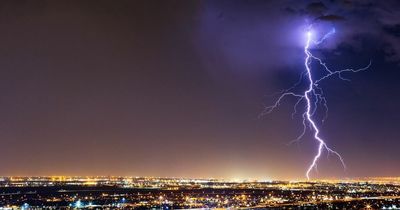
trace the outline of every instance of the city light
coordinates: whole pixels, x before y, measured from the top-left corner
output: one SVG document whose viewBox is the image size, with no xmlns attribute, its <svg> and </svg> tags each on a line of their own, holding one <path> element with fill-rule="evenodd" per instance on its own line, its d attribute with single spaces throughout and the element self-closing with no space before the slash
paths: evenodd
<svg viewBox="0 0 400 210">
<path fill-rule="evenodd" d="M 300 206 L 312 208 L 317 207 L 323 209 L 328 208 L 334 203 L 344 209 L 355 208 L 367 208 L 396 209 L 400 204 L 400 178 L 373 178 L 343 181 L 339 180 L 301 181 L 241 181 L 237 182 L 217 179 L 193 179 L 149 177 L 67 177 L 56 180 L 52 177 L 3 177 L 3 181 L 0 181 L 0 209 L 6 209 L 12 207 L 24 209 L 39 208 L 59 208 L 63 205 L 68 204 L 64 207 L 75 208 L 161 208 L 165 209 L 194 208 L 235 208 L 268 207 L 275 208 L 284 207 L 296 207 Z M 89 179 L 97 184 L 89 186 L 85 184 Z M 7 194 L 3 190 L 16 189 L 14 193 Z M 42 194 L 40 189 L 46 188 L 46 193 Z M 20 204 L 21 200 L 25 203 Z"/>
</svg>

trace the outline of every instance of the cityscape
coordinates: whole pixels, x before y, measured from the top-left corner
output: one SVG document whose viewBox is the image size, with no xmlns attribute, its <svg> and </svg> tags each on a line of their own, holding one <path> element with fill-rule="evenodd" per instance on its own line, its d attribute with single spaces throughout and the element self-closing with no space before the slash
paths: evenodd
<svg viewBox="0 0 400 210">
<path fill-rule="evenodd" d="M 261 181 L 251 180 L 235 181 L 215 179 L 156 178 L 152 177 L 103 177 L 99 176 L 88 177 L 49 176 L 51 177 L 0 177 L 0 209 L 36 209 L 41 208 L 56 209 L 165 209 L 231 208 L 240 209 L 289 209 L 298 208 L 321 209 L 400 209 L 400 178 L 369 178 L 353 180 L 288 181 Z"/>
</svg>

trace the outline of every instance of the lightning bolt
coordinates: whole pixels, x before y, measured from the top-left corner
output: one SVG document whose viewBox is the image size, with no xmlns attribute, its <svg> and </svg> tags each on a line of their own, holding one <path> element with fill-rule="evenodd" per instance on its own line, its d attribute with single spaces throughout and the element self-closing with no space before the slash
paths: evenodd
<svg viewBox="0 0 400 210">
<path fill-rule="evenodd" d="M 292 119 L 297 112 L 298 105 L 303 101 L 305 102 L 305 109 L 302 115 L 303 121 L 302 120 L 303 129 L 302 133 L 295 139 L 291 143 L 299 141 L 305 134 L 307 130 L 307 126 L 309 126 L 313 133 L 314 138 L 318 144 L 318 149 L 305 174 L 308 180 L 310 180 L 310 175 L 313 169 L 317 170 L 317 164 L 324 150 L 326 150 L 329 154 L 333 154 L 338 157 L 344 169 L 346 168 L 344 160 L 340 154 L 328 146 L 324 139 L 320 137 L 320 130 L 317 123 L 313 118 L 316 113 L 318 107 L 321 103 L 325 109 L 325 117 L 322 122 L 326 119 L 328 109 L 327 102 L 322 89 L 319 85 L 322 81 L 333 76 L 338 76 L 339 79 L 347 81 L 350 80 L 343 77 L 342 73 L 348 72 L 352 72 L 354 73 L 366 70 L 371 66 L 371 60 L 365 68 L 353 69 L 332 70 L 319 58 L 313 55 L 310 50 L 311 44 L 318 45 L 324 42 L 328 38 L 335 33 L 335 29 L 333 29 L 326 34 L 319 40 L 313 40 L 313 35 L 310 30 L 307 33 L 307 40 L 304 47 L 305 59 L 304 63 L 305 71 L 300 76 L 298 82 L 288 89 L 281 91 L 281 94 L 273 105 L 265 107 L 264 111 L 260 115 L 262 116 L 270 113 L 278 107 L 284 98 L 290 96 L 298 98 L 298 99 L 294 106 L 294 111 L 292 114 Z M 314 78 L 312 69 L 311 68 L 311 64 L 313 60 L 317 62 L 327 74 L 319 78 Z M 308 86 L 306 90 L 300 94 L 293 91 L 302 81 L 305 76 L 308 82 Z"/>
</svg>

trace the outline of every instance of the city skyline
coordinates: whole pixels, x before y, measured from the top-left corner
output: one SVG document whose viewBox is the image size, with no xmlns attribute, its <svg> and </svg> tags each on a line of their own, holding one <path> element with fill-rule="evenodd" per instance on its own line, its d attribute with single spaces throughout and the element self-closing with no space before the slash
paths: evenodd
<svg viewBox="0 0 400 210">
<path fill-rule="evenodd" d="M 336 157 L 323 154 L 318 165 L 318 173 L 312 172 L 315 179 L 349 179 L 363 177 L 400 177 L 399 129 L 400 115 L 399 83 L 400 47 L 400 3 L 394 0 L 382 1 L 363 0 L 345 1 L 340 0 L 324 1 L 189 1 L 180 0 L 158 1 L 111 1 L 102 0 L 94 2 L 70 1 L 4 1 L 0 2 L 0 117 L 0 176 L 97 176 L 168 177 L 276 180 L 302 180 L 318 148 L 309 132 L 296 144 L 289 143 L 302 133 L 301 116 L 296 115 L 292 118 L 294 99 L 288 99 L 275 111 L 259 118 L 265 107 L 275 102 L 277 94 L 295 83 L 304 70 L 304 49 L 307 26 L 314 25 L 316 35 L 326 34 L 333 27 L 336 33 L 320 46 L 311 48 L 312 53 L 322 59 L 333 69 L 362 68 L 371 61 L 369 70 L 344 76 L 352 81 L 329 79 L 321 84 L 329 104 L 328 118 L 320 125 L 321 135 L 330 147 L 341 154 L 347 166 L 345 171 Z M 316 75 L 323 75 L 317 68 Z"/>
</svg>

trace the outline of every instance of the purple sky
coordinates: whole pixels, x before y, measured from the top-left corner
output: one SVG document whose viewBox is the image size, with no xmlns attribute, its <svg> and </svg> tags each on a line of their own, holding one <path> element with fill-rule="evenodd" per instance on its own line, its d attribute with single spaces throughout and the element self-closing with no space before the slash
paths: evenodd
<svg viewBox="0 0 400 210">
<path fill-rule="evenodd" d="M 352 82 L 329 79 L 322 84 L 329 103 L 329 118 L 321 127 L 322 135 L 333 148 L 342 154 L 348 167 L 345 172 L 335 157 L 322 158 L 317 177 L 399 176 L 400 118 L 399 79 L 400 45 L 400 4 L 397 0 L 374 1 L 370 0 L 290 1 L 193 1 L 179 0 L 157 1 L 100 1 L 0 1 L 0 175 L 109 175 L 211 177 L 277 179 L 304 179 L 304 173 L 317 147 L 309 134 L 297 145 L 287 146 L 302 130 L 300 117 L 290 118 L 295 100 L 287 100 L 274 112 L 259 119 L 263 106 L 273 103 L 275 98 L 272 94 L 292 85 L 304 69 L 304 31 L 312 23 L 317 33 L 334 27 L 337 33 L 320 47 L 311 49 L 334 68 L 360 67 L 372 60 L 371 70 L 346 75 Z"/>
</svg>

